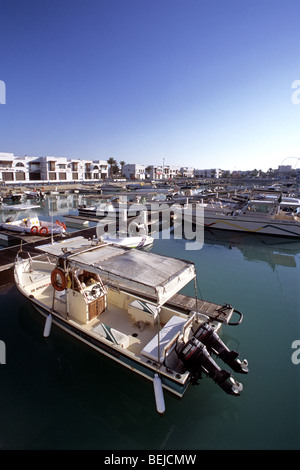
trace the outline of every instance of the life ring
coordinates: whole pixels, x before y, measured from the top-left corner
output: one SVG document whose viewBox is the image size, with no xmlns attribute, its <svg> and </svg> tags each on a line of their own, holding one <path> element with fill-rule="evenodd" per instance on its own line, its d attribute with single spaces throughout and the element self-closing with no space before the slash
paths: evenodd
<svg viewBox="0 0 300 470">
<path fill-rule="evenodd" d="M 39 229 L 39 234 L 43 236 L 47 236 L 49 233 L 49 231 L 47 227 L 41 227 L 40 231 Z"/>
<path fill-rule="evenodd" d="M 31 228 L 31 232 L 32 234 L 36 234 L 40 231 L 39 230 L 38 226 L 32 226 Z"/>
<path fill-rule="evenodd" d="M 51 272 L 51 283 L 55 290 L 59 291 L 63 291 L 67 286 L 67 278 L 65 275 L 65 274 L 62 269 L 56 268 Z"/>
</svg>

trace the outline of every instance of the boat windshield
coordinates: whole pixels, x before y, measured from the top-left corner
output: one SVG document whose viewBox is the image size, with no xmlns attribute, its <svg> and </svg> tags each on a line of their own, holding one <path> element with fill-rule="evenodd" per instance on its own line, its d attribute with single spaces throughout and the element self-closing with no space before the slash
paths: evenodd
<svg viewBox="0 0 300 470">
<path fill-rule="evenodd" d="M 264 204 L 254 203 L 250 205 L 249 204 L 248 209 L 249 211 L 259 213 L 267 213 L 269 212 L 271 207 L 269 204 Z"/>
</svg>

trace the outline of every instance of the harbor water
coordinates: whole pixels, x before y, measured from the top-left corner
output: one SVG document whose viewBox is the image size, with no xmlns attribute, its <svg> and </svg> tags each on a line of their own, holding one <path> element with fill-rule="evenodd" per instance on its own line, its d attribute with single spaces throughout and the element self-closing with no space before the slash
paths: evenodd
<svg viewBox="0 0 300 470">
<path fill-rule="evenodd" d="M 224 342 L 249 361 L 249 374 L 240 376 L 234 375 L 245 386 L 240 397 L 229 396 L 210 379 L 203 376 L 198 385 L 190 387 L 181 400 L 165 391 L 165 414 L 161 417 L 156 411 L 152 383 L 102 356 L 53 325 L 49 338 L 43 338 L 44 321 L 18 292 L 14 284 L 1 288 L 0 341 L 5 344 L 5 363 L 0 364 L 0 396 L 1 402 L 0 449 L 51 449 L 142 450 L 149 451 L 239 449 L 295 450 L 300 448 L 300 365 L 296 347 L 300 339 L 300 240 L 227 232 L 205 230 L 203 248 L 195 250 L 186 250 L 186 239 L 163 238 L 162 233 L 155 239 L 151 252 L 192 260 L 195 264 L 198 275 L 198 297 L 220 304 L 229 303 L 243 314 L 243 322 L 237 326 L 223 325 L 220 335 Z M 76 212 L 80 194 L 46 198 L 38 212 L 40 217 L 55 217 L 63 221 L 63 214 Z M 194 285 L 187 285 L 183 293 L 194 295 Z"/>
</svg>

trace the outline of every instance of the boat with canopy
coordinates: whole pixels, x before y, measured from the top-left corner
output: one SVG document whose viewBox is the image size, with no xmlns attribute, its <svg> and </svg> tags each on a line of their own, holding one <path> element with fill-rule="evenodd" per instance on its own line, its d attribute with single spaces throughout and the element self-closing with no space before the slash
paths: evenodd
<svg viewBox="0 0 300 470">
<path fill-rule="evenodd" d="M 222 324 L 239 324 L 243 316 L 230 305 L 218 305 L 193 297 L 182 295 L 179 291 L 190 282 L 196 283 L 196 271 L 192 262 L 160 255 L 150 252 L 122 247 L 81 237 L 75 237 L 37 247 L 42 252 L 36 258 L 21 250 L 16 257 L 14 273 L 15 282 L 20 292 L 32 303 L 36 310 L 46 318 L 44 336 L 49 336 L 52 323 L 101 353 L 153 382 L 157 411 L 164 413 L 163 389 L 182 397 L 190 384 L 196 383 L 198 378 L 203 374 L 208 376 L 228 394 L 239 396 L 243 387 L 226 368 L 243 374 L 248 372 L 247 360 L 240 361 L 238 352 L 229 350 L 217 334 Z M 232 323 L 232 317 L 237 314 L 239 320 Z M 219 359 L 225 367 L 218 365 Z"/>
</svg>

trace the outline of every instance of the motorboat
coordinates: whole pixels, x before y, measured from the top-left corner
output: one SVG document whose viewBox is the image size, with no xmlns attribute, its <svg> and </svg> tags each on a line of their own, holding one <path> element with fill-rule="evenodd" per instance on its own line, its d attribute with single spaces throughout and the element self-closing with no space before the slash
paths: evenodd
<svg viewBox="0 0 300 470">
<path fill-rule="evenodd" d="M 229 395 L 239 396 L 244 386 L 232 376 L 232 371 L 243 374 L 248 373 L 248 362 L 239 360 L 239 352 L 229 350 L 218 334 L 222 325 L 239 324 L 243 315 L 228 304 L 219 305 L 193 297 L 184 296 L 178 292 L 189 283 L 193 281 L 196 289 L 196 274 L 194 263 L 141 250 L 131 249 L 96 240 L 88 240 L 81 236 L 36 247 L 42 253 L 34 258 L 24 251 L 19 252 L 15 260 L 14 277 L 17 288 L 21 293 L 45 319 L 43 335 L 49 337 L 53 323 L 101 354 L 147 379 L 153 383 L 156 408 L 159 413 L 165 413 L 164 389 L 182 398 L 190 384 L 195 384 L 202 375 L 209 377 Z M 235 314 L 238 314 L 238 322 L 232 322 Z M 223 362 L 224 368 L 217 364 L 219 360 Z"/>
<path fill-rule="evenodd" d="M 196 204 L 187 204 L 175 212 L 185 220 L 207 228 L 272 235 L 291 237 L 300 237 L 300 201 L 289 199 L 291 198 L 273 199 L 275 200 L 263 198 L 261 199 L 251 199 L 244 204 L 239 203 L 235 204 L 225 204 L 215 205 L 211 203 L 205 204 L 200 203 Z"/>
<path fill-rule="evenodd" d="M 40 207 L 39 205 L 29 204 L 0 204 L 0 211 L 22 211 L 35 209 L 39 209 Z"/>
<path fill-rule="evenodd" d="M 20 219 L 15 219 L 12 217 L 8 217 L 5 221 L 1 223 L 0 227 L 3 229 L 16 232 L 26 233 L 34 235 L 46 236 L 50 234 L 64 234 L 66 231 L 66 225 L 58 220 L 54 224 L 54 222 L 40 220 L 38 217 L 27 217 Z"/>
<path fill-rule="evenodd" d="M 3 195 L 2 196 L 2 201 L 5 202 L 16 202 L 21 201 L 22 197 L 23 199 L 23 194 L 21 191 L 20 193 L 16 192 L 9 191 L 9 192 Z"/>
<path fill-rule="evenodd" d="M 94 217 L 99 219 L 103 218 L 110 219 L 117 219 L 125 215 L 128 217 L 133 217 L 137 216 L 137 213 L 150 209 L 150 204 L 142 204 L 138 198 L 134 201 L 128 201 L 126 197 L 125 198 L 117 197 L 105 200 L 101 198 L 97 204 L 89 206 L 82 204 L 78 205 L 78 215 L 89 218 Z"/>
<path fill-rule="evenodd" d="M 26 199 L 44 199 L 44 194 L 42 190 L 24 190 L 24 192 L 23 193 Z"/>
<path fill-rule="evenodd" d="M 115 234 L 105 234 L 101 236 L 102 241 L 125 247 L 138 249 L 143 248 L 150 247 L 154 243 L 154 238 L 146 234 L 144 234 L 137 236 L 129 236 L 125 233 L 117 233 Z"/>
</svg>

